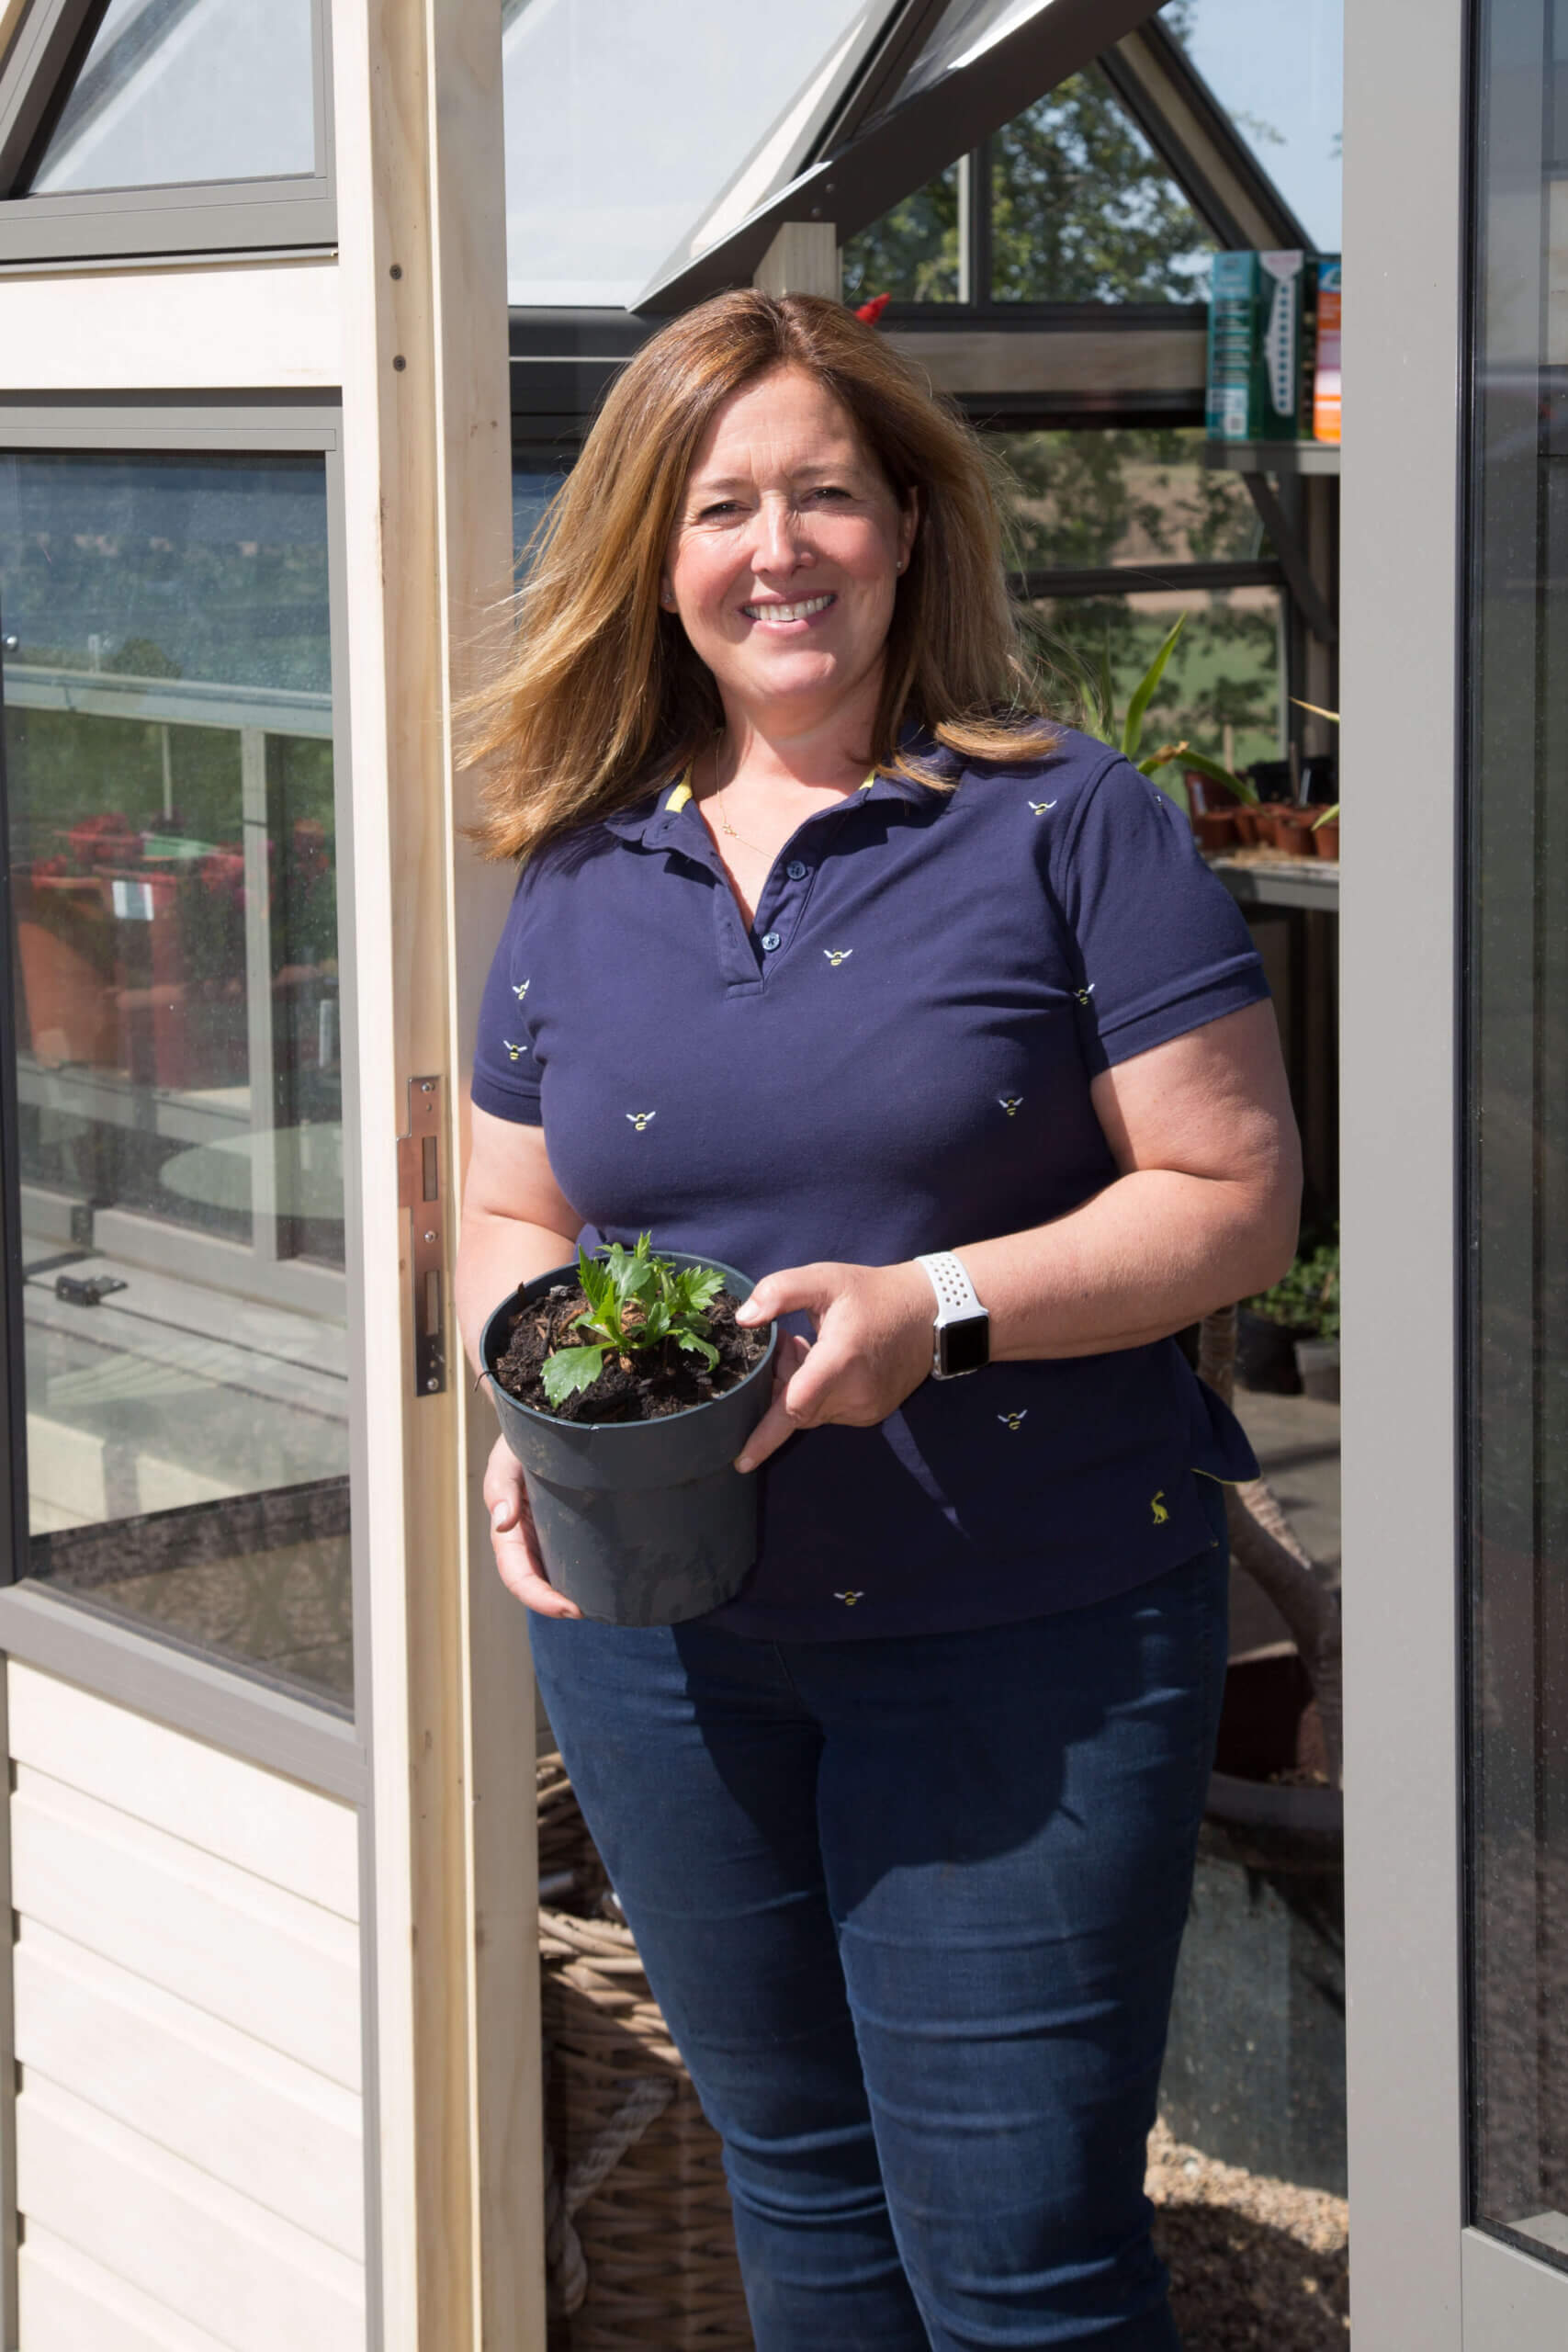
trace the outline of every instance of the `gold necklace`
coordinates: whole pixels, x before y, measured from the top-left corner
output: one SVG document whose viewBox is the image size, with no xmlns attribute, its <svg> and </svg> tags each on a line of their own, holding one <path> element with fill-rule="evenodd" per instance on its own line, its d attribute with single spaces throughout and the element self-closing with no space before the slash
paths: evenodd
<svg viewBox="0 0 1568 2352">
<path fill-rule="evenodd" d="M 729 822 L 724 801 L 724 787 L 716 786 L 715 796 L 720 827 L 724 834 L 753 849 L 758 854 L 768 855 L 768 852 L 741 833 Z"/>
<path fill-rule="evenodd" d="M 769 856 L 769 852 L 742 834 L 729 821 L 724 799 L 725 787 L 717 784 L 717 753 L 716 736 L 712 754 L 716 779 L 714 796 L 720 831 L 727 836 L 750 848 L 759 855 Z"/>
</svg>

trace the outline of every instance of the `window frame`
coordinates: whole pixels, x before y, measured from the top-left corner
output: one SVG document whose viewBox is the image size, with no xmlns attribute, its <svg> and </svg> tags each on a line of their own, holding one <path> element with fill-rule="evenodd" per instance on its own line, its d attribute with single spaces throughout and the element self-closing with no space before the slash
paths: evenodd
<svg viewBox="0 0 1568 2352">
<path fill-rule="evenodd" d="M 12 1181 L 17 1114 L 14 1056 L 0 1055 L 0 1473 L 11 1505 L 0 1521 L 0 1648 L 220 1743 L 240 1755 L 352 1799 L 367 1785 L 370 1688 L 370 1574 L 367 1507 L 369 1367 L 364 1330 L 365 1244 L 361 1217 L 359 1023 L 354 913 L 354 787 L 349 732 L 347 576 L 341 402 L 326 394 L 270 397 L 175 394 L 162 400 L 95 396 L 49 401 L 0 395 L 0 451 L 168 455 L 319 454 L 323 461 L 326 496 L 344 1108 L 344 1270 L 321 1272 L 344 1290 L 346 1336 L 354 1698 L 351 1711 L 248 1662 L 147 1630 L 91 1600 L 30 1577 L 17 1182 Z M 8 831 L 0 824 L 0 1030 L 14 1037 Z"/>
<path fill-rule="evenodd" d="M 337 239 L 330 0 L 310 0 L 315 166 L 309 175 L 33 195 L 24 186 L 70 93 L 103 13 L 106 0 L 31 0 L 0 69 L 0 265 L 333 246 Z"/>
</svg>

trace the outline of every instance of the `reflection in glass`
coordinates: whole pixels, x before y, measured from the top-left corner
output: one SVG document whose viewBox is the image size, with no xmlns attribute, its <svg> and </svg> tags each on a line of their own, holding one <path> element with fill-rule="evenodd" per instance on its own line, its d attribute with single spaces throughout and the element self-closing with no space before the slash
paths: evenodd
<svg viewBox="0 0 1568 2352">
<path fill-rule="evenodd" d="M 10 874 L 21 1222 L 31 1572 L 319 1692 L 350 1696 L 342 1064 L 324 465 L 319 457 L 193 458 L 0 454 L 0 609 L 6 830 Z"/>
<path fill-rule="evenodd" d="M 1148 708 L 1146 745 L 1180 738 L 1235 769 L 1280 757 L 1280 599 L 1273 587 L 1249 587 L 1225 591 L 1190 589 L 1037 600 L 1031 608 L 1037 627 L 1036 655 L 1044 675 L 1046 707 L 1068 723 L 1093 725 L 1097 679 L 1109 663 L 1115 711 L 1125 712 L 1130 697 L 1176 620 L 1185 613 L 1187 624 Z"/>
<path fill-rule="evenodd" d="M 1471 2084 L 1473 2217 L 1568 2265 L 1568 325 L 1562 196 L 1568 175 L 1568 8 L 1547 0 L 1492 0 L 1480 10 L 1480 167 L 1475 229 L 1478 370 L 1472 460 L 1470 907 L 1468 1380 L 1473 1402 L 1469 1462 Z"/>
<path fill-rule="evenodd" d="M 1078 721 L 1094 708 L 1092 684 L 1108 663 L 1120 710 L 1179 614 L 1189 616 L 1182 638 L 1150 707 L 1149 726 L 1235 766 L 1280 756 L 1280 602 L 1277 589 L 1262 584 L 1213 591 L 1183 585 L 1173 568 L 1186 563 L 1257 560 L 1262 551 L 1257 514 L 1240 478 L 1204 468 L 1198 430 L 1156 427 L 1128 430 L 1078 429 L 991 435 L 990 444 L 1005 462 L 1012 560 L 1021 571 L 1114 570 L 1127 572 L 1127 594 L 1041 598 L 1032 606 L 1048 707 Z"/>
<path fill-rule="evenodd" d="M 1321 252 L 1337 254 L 1341 248 L 1341 177 L 1343 0 L 1168 0 L 1158 21 L 1181 40 L 1234 126 Z"/>
<path fill-rule="evenodd" d="M 960 163 L 901 201 L 869 228 L 850 239 L 841 248 L 841 291 L 845 302 L 857 305 L 882 293 L 897 301 L 950 301 L 966 299 L 964 206 L 965 164 Z"/>
<path fill-rule="evenodd" d="M 48 194 L 310 175 L 317 166 L 311 0 L 111 0 L 28 192 Z"/>
<path fill-rule="evenodd" d="M 992 296 L 1005 301 L 1194 301 L 1206 300 L 1211 238 L 1097 68 L 1069 78 L 1018 117 L 990 144 Z"/>
<path fill-rule="evenodd" d="M 1011 487 L 1010 523 L 1019 565 L 1024 569 L 1123 566 L 1145 571 L 1155 585 L 1163 568 L 1178 562 L 1252 560 L 1260 553 L 1261 534 L 1255 507 L 1239 476 L 1204 467 L 1202 431 L 1179 427 L 1142 427 L 1134 429 L 1080 428 L 989 435 L 988 443 L 1004 461 Z"/>
<path fill-rule="evenodd" d="M 866 35 L 888 13 L 886 0 L 795 0 L 789 8 L 748 8 L 742 22 L 726 0 L 686 0 L 676 19 L 666 0 L 619 0 L 610 38 L 603 9 L 586 0 L 502 0 L 509 300 L 515 305 L 629 305 L 667 259 L 701 227 L 695 249 L 703 250 L 743 217 L 789 169 L 802 133 Z"/>
<path fill-rule="evenodd" d="M 976 198 L 986 212 L 978 251 L 989 256 L 989 283 L 972 288 L 965 283 L 964 178 L 958 165 L 903 200 L 843 247 L 843 297 L 853 303 L 885 292 L 898 301 L 1065 302 L 1199 301 L 1206 299 L 1212 237 L 1118 99 L 1104 74 L 1095 67 L 1069 77 L 1014 119 L 971 161 Z"/>
</svg>

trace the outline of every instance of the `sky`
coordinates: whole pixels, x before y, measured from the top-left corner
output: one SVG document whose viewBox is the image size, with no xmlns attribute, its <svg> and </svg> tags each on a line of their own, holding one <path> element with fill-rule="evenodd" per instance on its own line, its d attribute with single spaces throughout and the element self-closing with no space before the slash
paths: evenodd
<svg viewBox="0 0 1568 2352">
<path fill-rule="evenodd" d="M 1339 136 L 1342 120 L 1342 0 L 1188 0 L 1190 28 L 1186 44 L 1199 71 L 1230 115 L 1252 118 L 1239 126 L 1321 252 L 1341 250 Z"/>
</svg>

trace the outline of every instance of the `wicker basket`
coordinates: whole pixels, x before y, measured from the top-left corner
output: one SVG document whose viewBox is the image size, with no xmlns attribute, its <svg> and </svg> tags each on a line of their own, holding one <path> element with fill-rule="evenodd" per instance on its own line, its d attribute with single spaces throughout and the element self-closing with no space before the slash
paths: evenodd
<svg viewBox="0 0 1568 2352">
<path fill-rule="evenodd" d="M 552 2352 L 752 2352 L 718 2138 L 705 2119 L 626 1927 L 592 1914 L 609 1885 L 558 1755 L 536 1767 L 540 1877 L 572 1871 L 571 1912 L 541 1906 L 542 2010 L 545 2044 L 548 2274 Z"/>
</svg>

